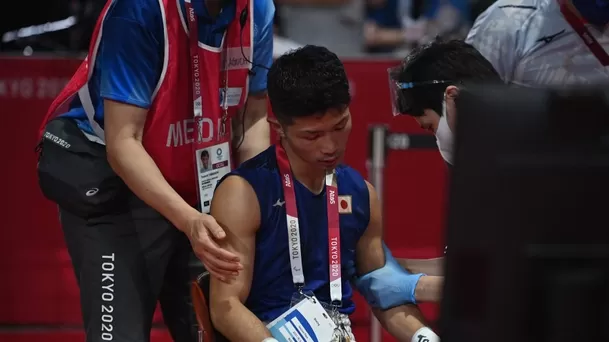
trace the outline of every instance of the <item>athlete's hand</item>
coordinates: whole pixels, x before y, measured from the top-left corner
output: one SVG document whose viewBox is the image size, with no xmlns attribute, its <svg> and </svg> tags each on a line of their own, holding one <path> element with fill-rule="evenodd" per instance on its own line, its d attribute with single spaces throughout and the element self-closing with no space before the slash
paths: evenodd
<svg viewBox="0 0 609 342">
<path fill-rule="evenodd" d="M 238 256 L 220 247 L 215 240 L 221 240 L 226 238 L 226 234 L 213 217 L 207 214 L 198 213 L 198 215 L 190 219 L 187 223 L 188 227 L 182 231 L 190 232 L 187 234 L 192 246 L 194 252 L 204 265 L 207 271 L 213 276 L 224 282 L 228 282 L 240 272 L 243 268 L 239 261 Z"/>
</svg>

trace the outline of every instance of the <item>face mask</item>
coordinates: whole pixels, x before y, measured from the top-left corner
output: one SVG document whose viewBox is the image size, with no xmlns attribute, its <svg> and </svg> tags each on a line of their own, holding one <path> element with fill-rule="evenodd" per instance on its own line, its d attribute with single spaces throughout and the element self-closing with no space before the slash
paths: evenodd
<svg viewBox="0 0 609 342">
<path fill-rule="evenodd" d="M 447 119 L 446 99 L 443 100 L 442 107 L 442 115 L 439 121 L 438 127 L 435 133 L 438 147 L 441 154 L 444 160 L 448 163 L 452 165 L 453 163 L 453 149 L 454 139 L 453 134 L 448 124 Z"/>
</svg>

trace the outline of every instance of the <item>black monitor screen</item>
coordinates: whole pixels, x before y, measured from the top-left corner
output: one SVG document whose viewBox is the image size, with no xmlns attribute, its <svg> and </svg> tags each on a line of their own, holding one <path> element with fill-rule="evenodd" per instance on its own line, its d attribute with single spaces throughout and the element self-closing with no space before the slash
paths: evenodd
<svg viewBox="0 0 609 342">
<path fill-rule="evenodd" d="M 446 278 L 441 324 L 443 341 L 491 342 L 528 342 L 609 341 L 609 86 L 574 90 L 538 90 L 485 85 L 465 87 L 457 100 L 457 118 L 455 163 L 451 175 L 448 216 Z"/>
</svg>

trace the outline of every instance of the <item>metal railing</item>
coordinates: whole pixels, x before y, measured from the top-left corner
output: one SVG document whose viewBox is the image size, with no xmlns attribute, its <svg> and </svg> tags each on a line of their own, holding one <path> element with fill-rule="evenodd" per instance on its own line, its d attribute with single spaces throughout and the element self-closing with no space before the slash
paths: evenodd
<svg viewBox="0 0 609 342">
<path fill-rule="evenodd" d="M 384 172 L 386 165 L 387 154 L 391 151 L 403 151 L 411 149 L 425 149 L 436 148 L 435 136 L 424 134 L 411 134 L 389 131 L 388 125 L 374 125 L 369 128 L 368 139 L 369 137 L 369 152 L 367 164 L 369 182 L 374 186 L 377 192 L 381 206 L 383 209 L 384 181 Z M 382 329 L 380 323 L 373 314 L 371 314 L 370 331 L 370 342 L 382 342 Z"/>
</svg>

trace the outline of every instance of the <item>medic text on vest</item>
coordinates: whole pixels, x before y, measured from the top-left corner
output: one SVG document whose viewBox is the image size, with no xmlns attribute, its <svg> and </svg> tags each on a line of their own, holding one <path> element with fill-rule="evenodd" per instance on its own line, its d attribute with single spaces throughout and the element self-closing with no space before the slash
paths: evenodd
<svg viewBox="0 0 609 342">
<path fill-rule="evenodd" d="M 166 147 L 178 147 L 186 144 L 190 144 L 194 142 L 195 137 L 199 137 L 201 142 L 208 142 L 214 140 L 214 134 L 221 123 L 222 118 L 219 118 L 216 124 L 209 118 L 203 118 L 203 124 L 201 128 L 202 131 L 195 135 L 195 125 L 193 117 L 169 125 Z"/>
</svg>

